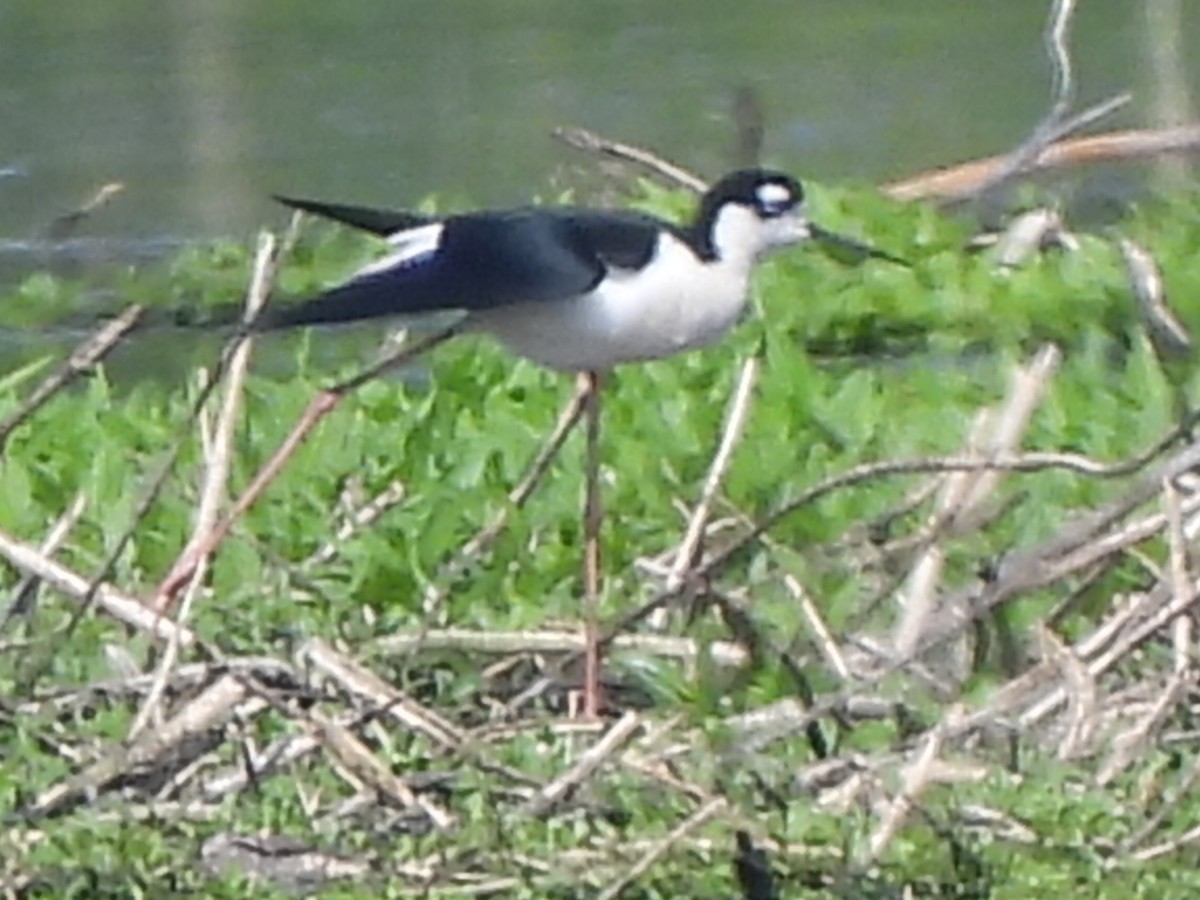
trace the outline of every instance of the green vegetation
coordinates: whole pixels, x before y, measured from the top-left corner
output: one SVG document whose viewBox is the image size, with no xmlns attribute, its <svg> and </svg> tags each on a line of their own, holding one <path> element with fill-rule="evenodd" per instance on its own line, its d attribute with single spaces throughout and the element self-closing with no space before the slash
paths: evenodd
<svg viewBox="0 0 1200 900">
<path fill-rule="evenodd" d="M 468 338 L 441 348 L 424 368 L 366 385 L 330 414 L 222 545 L 186 618 L 198 641 L 180 648 L 142 737 L 125 742 L 163 662 L 164 643 L 59 589 L 18 592 L 25 570 L 0 570 L 1 604 L 21 601 L 0 639 L 0 880 L 35 897 L 303 896 L 327 881 L 304 868 L 335 856 L 349 879 L 328 878 L 327 896 L 596 896 L 699 810 L 705 810 L 621 896 L 734 897 L 734 831 L 769 849 L 785 897 L 949 896 L 986 898 L 1183 896 L 1200 887 L 1188 847 L 1140 855 L 1183 834 L 1197 816 L 1185 788 L 1194 766 L 1186 692 L 1174 679 L 1169 627 L 1130 635 L 1175 596 L 1162 523 L 1122 545 L 1120 530 L 1190 497 L 1161 494 L 1153 471 L 1180 448 L 1107 478 L 1055 464 L 1002 476 L 962 520 L 922 537 L 937 504 L 937 473 L 865 478 L 803 505 L 691 587 L 727 605 L 724 620 L 701 601 L 694 621 L 671 627 L 715 648 L 690 667 L 656 650 L 618 649 L 610 659 L 612 705 L 638 711 L 628 736 L 579 787 L 538 816 L 535 796 L 596 742 L 600 729 L 571 725 L 559 686 L 524 704 L 513 704 L 562 654 L 487 650 L 449 626 L 531 647 L 538 633 L 579 622 L 582 441 L 576 433 L 531 498 L 468 571 L 448 578 L 443 567 L 507 502 L 572 386 Z M 1176 426 L 1173 389 L 1141 332 L 1118 251 L 1100 235 L 999 273 L 988 253 L 966 254 L 967 226 L 926 208 L 896 206 L 866 189 L 815 189 L 813 218 L 913 261 L 852 267 L 800 249 L 760 272 L 755 315 L 721 348 L 616 373 L 604 397 L 605 613 L 614 621 L 662 587 L 648 562 L 678 546 L 710 465 L 742 359 L 762 356 L 747 427 L 720 490 L 706 549 L 715 554 L 822 480 L 867 462 L 962 454 L 976 410 L 1003 405 L 1014 371 L 1050 342 L 1064 353 L 1018 447 L 1118 462 L 1150 449 Z M 180 335 L 133 335 L 105 367 L 59 394 L 9 434 L 0 454 L 0 533 L 35 548 L 78 496 L 85 506 L 52 559 L 87 579 L 111 561 L 105 580 L 128 597 L 151 598 L 189 540 L 206 465 L 191 409 L 200 389 L 192 368 L 214 364 L 221 344 Z M 231 494 L 237 495 L 275 450 L 318 390 L 369 357 L 376 337 L 358 330 L 337 339 L 306 333 L 263 342 L 232 448 Z M 188 250 L 165 266 L 119 273 L 104 286 L 116 303 L 205 306 L 240 296 L 250 275 L 251 250 L 224 245 Z M 1118 227 L 1158 257 L 1175 310 L 1193 330 L 1200 322 L 1200 196 L 1140 209 Z M 1080 513 L 1135 494 L 1142 479 L 1154 489 L 1079 542 L 1099 555 L 990 600 L 979 583 L 1014 585 L 1010 561 L 1065 534 Z M 282 265 L 277 292 L 300 295 L 332 280 L 372 253 L 372 245 L 339 231 L 310 226 Z M 945 559 L 936 581 L 940 610 L 918 623 L 918 660 L 872 656 L 896 639 L 906 578 L 930 545 Z M 37 275 L 3 298 L 7 326 L 68 317 L 95 282 Z M 0 378 L 0 431 L 47 372 L 51 347 L 30 343 Z M 225 836 L 289 837 L 305 850 L 247 851 L 214 882 L 207 870 Z M 167 741 L 180 711 L 224 683 L 234 698 L 193 733 Z M 787 700 L 815 707 L 821 735 L 753 721 Z M 354 512 L 391 488 L 403 495 L 372 522 L 335 538 Z M 1087 643 L 1100 625 L 1135 603 L 1150 604 L 1103 647 Z M 146 514 L 138 510 L 178 434 L 190 437 Z M 724 666 L 715 650 L 728 641 L 755 644 L 753 665 Z M 449 723 L 444 728 L 401 717 L 394 690 Z M 333 670 L 327 648 L 372 672 L 376 688 Z M 260 754 L 307 735 L 313 746 L 269 767 Z M 647 188 L 639 203 L 677 213 L 688 198 Z M 814 603 L 832 637 L 818 640 L 796 590 Z M 1029 688 L 1002 708 L 1001 687 L 1036 669 Z M 815 779 L 820 752 L 848 763 L 840 776 Z M 1035 717 L 1029 712 L 1057 687 L 1071 699 Z M 986 595 L 972 613 L 951 601 L 970 588 Z M 1087 667 L 1128 637 L 1120 657 L 1089 674 Z M 429 631 L 425 646 L 398 648 L 397 637 Z M 861 719 L 864 697 L 884 712 Z M 919 769 L 923 753 L 946 767 Z M 830 661 L 838 649 L 852 679 Z"/>
</svg>

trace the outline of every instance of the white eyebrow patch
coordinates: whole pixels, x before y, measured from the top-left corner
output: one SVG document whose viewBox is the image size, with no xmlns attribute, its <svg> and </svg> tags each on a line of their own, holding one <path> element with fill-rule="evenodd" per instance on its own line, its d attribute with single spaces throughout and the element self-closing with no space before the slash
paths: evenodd
<svg viewBox="0 0 1200 900">
<path fill-rule="evenodd" d="M 759 203 L 766 209 L 780 208 L 789 205 L 795 201 L 792 192 L 786 185 L 775 182 L 768 182 L 756 187 L 756 196 Z"/>
</svg>

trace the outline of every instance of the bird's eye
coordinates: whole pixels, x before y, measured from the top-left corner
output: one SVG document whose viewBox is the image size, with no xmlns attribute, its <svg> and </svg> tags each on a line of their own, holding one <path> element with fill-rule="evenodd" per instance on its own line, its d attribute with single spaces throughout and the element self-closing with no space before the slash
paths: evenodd
<svg viewBox="0 0 1200 900">
<path fill-rule="evenodd" d="M 765 217 L 778 217 L 788 212 L 795 206 L 796 200 L 792 191 L 785 185 L 771 182 L 762 184 L 755 190 L 755 197 L 760 214 Z"/>
</svg>

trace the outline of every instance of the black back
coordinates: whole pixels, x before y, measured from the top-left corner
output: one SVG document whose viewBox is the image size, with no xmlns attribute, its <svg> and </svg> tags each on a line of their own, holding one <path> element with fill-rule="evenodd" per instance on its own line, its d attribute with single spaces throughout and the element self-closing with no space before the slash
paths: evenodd
<svg viewBox="0 0 1200 900">
<path fill-rule="evenodd" d="M 636 271 L 652 261 L 660 236 L 666 231 L 688 244 L 701 259 L 713 260 L 716 256 L 711 230 L 722 207 L 731 202 L 746 205 L 766 218 L 803 201 L 801 185 L 785 173 L 749 168 L 723 177 L 703 196 L 693 223 L 685 229 L 640 212 L 562 207 L 530 207 L 454 215 L 441 220 L 443 228 L 437 250 L 363 273 L 307 302 L 273 307 L 263 316 L 262 327 L 320 324 L 450 309 L 480 310 L 522 302 L 550 302 L 582 295 L 593 289 L 611 268 Z M 384 237 L 440 220 L 419 214 L 281 197 L 284 204 Z M 763 204 L 763 185 L 777 185 L 786 189 L 783 206 L 777 210 Z"/>
<path fill-rule="evenodd" d="M 453 309 L 480 310 L 522 302 L 548 302 L 580 295 L 592 290 L 612 267 L 635 270 L 651 260 L 663 222 L 632 212 L 606 212 L 567 208 L 528 208 L 472 213 L 446 218 L 436 251 L 359 275 L 307 302 L 269 308 L 261 323 L 266 328 L 355 321 L 361 319 Z M 321 213 L 360 227 L 364 220 L 376 225 L 388 220 L 384 213 L 364 219 L 354 207 L 350 218 L 342 217 L 345 208 L 320 204 Z"/>
</svg>

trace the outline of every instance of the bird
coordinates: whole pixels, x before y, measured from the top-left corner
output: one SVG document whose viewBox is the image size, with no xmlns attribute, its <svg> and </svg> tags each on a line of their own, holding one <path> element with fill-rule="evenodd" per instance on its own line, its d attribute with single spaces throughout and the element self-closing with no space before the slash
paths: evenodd
<svg viewBox="0 0 1200 900">
<path fill-rule="evenodd" d="M 466 212 L 439 216 L 276 195 L 284 206 L 384 238 L 389 252 L 309 300 L 268 305 L 248 328 L 254 332 L 456 311 L 462 315 L 450 332 L 488 335 L 513 354 L 554 371 L 579 375 L 586 393 L 589 459 L 584 521 L 593 549 L 585 569 L 585 714 L 596 714 L 599 664 L 595 620 L 600 509 L 597 482 L 600 383 L 602 376 L 618 367 L 666 358 L 715 344 L 733 328 L 746 309 L 754 266 L 771 251 L 816 239 L 865 255 L 896 258 L 823 229 L 807 218 L 803 184 L 783 171 L 749 167 L 724 175 L 702 195 L 690 222 L 681 224 L 634 210 L 542 205 Z"/>
<path fill-rule="evenodd" d="M 383 237 L 391 251 L 311 300 L 270 306 L 255 324 L 256 331 L 457 310 L 464 314 L 459 331 L 489 334 L 512 353 L 559 372 L 609 371 L 620 365 L 663 358 L 716 343 L 735 323 L 745 307 L 753 264 L 768 250 L 806 240 L 812 234 L 804 213 L 804 192 L 799 182 L 782 172 L 747 168 L 727 175 L 705 192 L 692 223 L 681 226 L 639 211 L 563 206 L 533 206 L 469 212 L 439 217 L 277 196 L 288 207 Z"/>
</svg>

